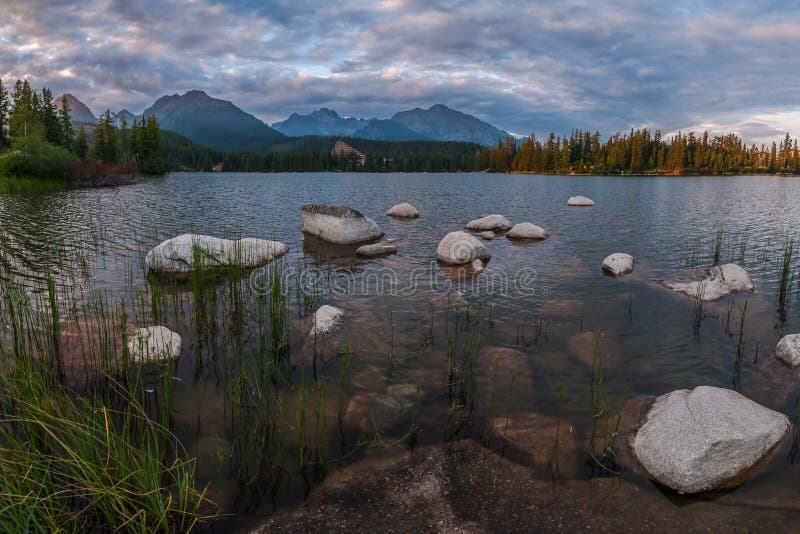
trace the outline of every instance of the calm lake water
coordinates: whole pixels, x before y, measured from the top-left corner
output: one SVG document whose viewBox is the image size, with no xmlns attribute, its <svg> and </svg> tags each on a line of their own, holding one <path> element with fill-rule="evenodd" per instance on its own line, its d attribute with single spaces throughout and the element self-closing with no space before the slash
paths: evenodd
<svg viewBox="0 0 800 534">
<path fill-rule="evenodd" d="M 414 426 L 418 446 L 471 437 L 497 449 L 497 420 L 536 414 L 565 428 L 578 445 L 559 461 L 561 479 L 609 476 L 614 471 L 659 499 L 685 504 L 613 460 L 600 467 L 586 456 L 588 437 L 597 432 L 598 407 L 614 420 L 621 401 L 705 384 L 734 389 L 794 419 L 798 390 L 794 375 L 770 354 L 782 335 L 800 331 L 796 277 L 783 307 L 778 300 L 782 251 L 800 223 L 800 179 L 787 177 L 581 177 L 475 174 L 178 174 L 132 186 L 31 195 L 0 195 L 0 226 L 7 283 L 22 283 L 37 291 L 49 271 L 89 302 L 100 292 L 133 303 L 148 288 L 143 256 L 161 241 L 189 231 L 221 237 L 255 237 L 279 240 L 291 246 L 283 262 L 290 288 L 290 369 L 279 417 L 286 421 L 279 477 L 258 473 L 259 483 L 247 485 L 236 468 L 237 440 L 227 363 L 232 345 L 237 355 L 255 362 L 264 355 L 257 332 L 263 322 L 247 307 L 243 323 L 232 329 L 222 303 L 215 319 L 222 332 L 212 343 L 200 330 L 195 297 L 187 287 L 168 290 L 175 303 L 165 324 L 184 338 L 183 356 L 175 366 L 174 428 L 191 454 L 199 456 L 200 477 L 226 512 L 239 514 L 228 526 L 250 526 L 275 511 L 295 507 L 322 477 L 298 466 L 297 386 L 314 372 L 314 350 L 322 354 L 319 369 L 326 398 L 323 422 L 328 473 L 367 456 L 407 450 L 403 439 Z M 351 249 L 324 246 L 302 235 L 301 205 L 308 203 L 347 204 L 375 220 L 398 247 L 398 255 L 380 259 L 359 260 Z M 481 215 L 492 213 L 544 227 L 551 236 L 542 242 L 514 243 L 501 236 L 485 243 L 493 258 L 479 277 L 437 266 L 434 258 L 439 239 Z M 694 301 L 663 289 L 656 281 L 684 268 L 712 266 L 718 239 L 721 261 L 739 263 L 751 273 L 757 290 L 706 304 L 699 322 Z M 779 456 L 735 493 L 756 496 L 768 487 L 794 494 L 797 469 L 789 457 Z M 316 348 L 308 337 L 308 316 L 321 303 L 332 303 L 346 311 L 345 328 Z M 600 262 L 614 251 L 632 254 L 637 262 L 634 274 L 617 279 L 602 274 Z M 386 209 L 403 201 L 418 207 L 422 217 L 405 222 L 384 216 Z M 236 291 L 253 300 L 261 282 L 257 274 L 243 278 Z M 471 406 L 463 406 L 453 385 L 454 378 L 466 376 Z M 566 198 L 581 194 L 597 202 L 592 208 L 567 208 Z M 517 350 L 510 364 L 495 358 L 495 347 Z M 222 282 L 216 290 L 221 303 L 230 300 L 231 285 Z M 139 327 L 151 320 L 142 308 L 130 318 Z M 537 476 L 551 476 L 538 459 L 530 461 Z M 352 354 L 345 369 L 342 354 L 346 345 Z M 744 331 L 739 327 L 746 302 Z M 458 355 L 450 366 L 448 352 Z"/>
</svg>

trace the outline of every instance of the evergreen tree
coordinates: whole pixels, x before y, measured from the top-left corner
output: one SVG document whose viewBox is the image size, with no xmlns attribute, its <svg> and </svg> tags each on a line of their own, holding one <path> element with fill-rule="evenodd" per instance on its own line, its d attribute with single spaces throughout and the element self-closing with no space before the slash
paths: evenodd
<svg viewBox="0 0 800 534">
<path fill-rule="evenodd" d="M 81 159 L 88 157 L 89 151 L 89 146 L 87 136 L 85 131 L 84 126 L 80 126 L 75 139 L 74 146 L 74 152 L 77 157 Z"/>
<path fill-rule="evenodd" d="M 100 162 L 108 164 L 116 164 L 119 160 L 119 155 L 116 129 L 110 114 L 110 110 L 106 110 L 95 128 L 95 132 L 90 154 L 92 158 Z"/>
<path fill-rule="evenodd" d="M 59 128 L 61 132 L 61 144 L 69 150 L 73 150 L 74 138 L 74 132 L 72 127 L 69 103 L 65 94 L 61 99 L 60 106 L 58 113 L 58 118 Z"/>
</svg>

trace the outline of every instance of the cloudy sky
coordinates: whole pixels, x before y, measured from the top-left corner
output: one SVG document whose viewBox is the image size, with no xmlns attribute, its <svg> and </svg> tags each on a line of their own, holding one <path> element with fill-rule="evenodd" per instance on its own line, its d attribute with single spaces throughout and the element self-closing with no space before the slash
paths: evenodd
<svg viewBox="0 0 800 534">
<path fill-rule="evenodd" d="M 756 143 L 791 130 L 800 133 L 800 2 L 763 0 L 706 2 L 687 1 L 642 2 L 634 0 L 486 1 L 387 0 L 343 2 L 307 0 L 229 2 L 208 0 L 88 0 L 68 3 L 55 0 L 3 0 L 0 10 L 0 76 L 5 81 L 27 76 L 35 86 L 48 85 L 56 93 L 73 92 L 96 112 L 126 108 L 139 114 L 159 96 L 201 88 L 216 97 L 227 99 L 270 123 L 284 118 L 292 112 L 306 113 L 325 105 L 344 115 L 387 117 L 399 110 L 445 103 L 517 134 L 563 132 L 579 127 L 609 133 L 634 127 L 659 127 L 666 132 L 685 130 L 735 131 Z"/>
</svg>

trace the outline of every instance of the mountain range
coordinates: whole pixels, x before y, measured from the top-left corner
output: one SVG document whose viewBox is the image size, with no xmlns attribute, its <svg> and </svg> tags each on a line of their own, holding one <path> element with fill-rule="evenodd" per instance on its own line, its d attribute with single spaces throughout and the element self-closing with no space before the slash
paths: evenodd
<svg viewBox="0 0 800 534">
<path fill-rule="evenodd" d="M 180 95 L 176 94 L 163 96 L 138 116 L 124 109 L 111 115 L 119 126 L 123 118 L 129 126 L 135 120 L 155 116 L 161 128 L 173 131 L 200 145 L 227 152 L 261 152 L 292 137 L 317 136 L 357 138 L 380 141 L 460 141 L 489 146 L 506 139 L 509 134 L 475 117 L 439 104 L 426 109 L 417 108 L 396 113 L 389 119 L 343 117 L 333 110 L 324 107 L 307 115 L 293 114 L 284 121 L 273 123 L 272 127 L 228 101 L 214 98 L 199 89 Z M 98 119 L 85 104 L 67 92 L 73 123 L 95 124 Z"/>
</svg>

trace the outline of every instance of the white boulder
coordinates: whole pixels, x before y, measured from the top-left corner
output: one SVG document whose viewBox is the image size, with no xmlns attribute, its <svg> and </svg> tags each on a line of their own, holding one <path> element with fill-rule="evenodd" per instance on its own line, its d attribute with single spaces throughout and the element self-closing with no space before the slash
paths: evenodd
<svg viewBox="0 0 800 534">
<path fill-rule="evenodd" d="M 484 240 L 490 240 L 494 239 L 497 235 L 492 231 L 487 231 L 483 231 L 476 234 Z"/>
<path fill-rule="evenodd" d="M 617 276 L 633 272 L 635 260 L 631 255 L 624 253 L 614 253 L 605 258 L 602 263 L 602 269 L 607 272 L 615 276 Z"/>
<path fill-rule="evenodd" d="M 525 239 L 540 240 L 546 239 L 548 236 L 547 232 L 542 228 L 536 225 L 529 223 L 517 223 L 507 232 L 506 237 L 509 239 L 516 239 L 521 240 Z"/>
<path fill-rule="evenodd" d="M 490 215 L 485 215 L 478 219 L 470 221 L 466 226 L 467 229 L 477 232 L 486 231 L 500 232 L 509 230 L 514 225 L 505 217 L 498 214 L 492 214 Z"/>
<path fill-rule="evenodd" d="M 567 206 L 587 207 L 596 205 L 594 201 L 584 196 L 571 196 L 567 201 Z"/>
<path fill-rule="evenodd" d="M 800 365 L 800 334 L 785 335 L 779 342 L 775 350 L 775 356 L 782 361 L 794 367 Z"/>
<path fill-rule="evenodd" d="M 303 232 L 316 236 L 326 241 L 343 245 L 353 245 L 376 240 L 383 236 L 383 232 L 374 221 L 354 209 L 344 206 L 335 206 L 320 204 L 311 204 L 302 206 L 301 211 L 303 219 Z"/>
<path fill-rule="evenodd" d="M 181 352 L 182 340 L 180 335 L 162 326 L 152 326 L 154 327 L 141 328 L 137 329 L 136 333 L 128 343 L 128 348 L 131 360 L 136 363 L 145 363 L 153 361 L 162 361 L 175 359 L 179 358 Z"/>
<path fill-rule="evenodd" d="M 263 265 L 285 254 L 288 250 L 288 246 L 282 243 L 268 240 L 248 238 L 237 240 L 230 240 L 196 234 L 184 234 L 163 242 L 151 250 L 145 257 L 145 264 L 148 270 L 167 275 L 183 275 L 191 273 L 195 268 L 210 269 L 224 269 L 234 265 L 249 269 Z"/>
<path fill-rule="evenodd" d="M 386 214 L 388 216 L 400 218 L 419 218 L 419 211 L 415 207 L 408 203 L 402 203 L 394 206 L 387 211 Z"/>
<path fill-rule="evenodd" d="M 485 266 L 485 265 L 481 259 L 476 259 L 472 261 L 472 266 L 474 274 L 479 274 L 484 270 Z"/>
<path fill-rule="evenodd" d="M 458 265 L 472 263 L 475 259 L 479 259 L 485 262 L 489 260 L 491 256 L 485 246 L 473 236 L 463 231 L 456 231 L 447 234 L 440 242 L 437 248 L 437 258 L 442 262 L 447 264 Z"/>
<path fill-rule="evenodd" d="M 751 292 L 755 289 L 752 280 L 746 270 L 735 264 L 724 264 L 702 272 L 698 276 L 696 271 L 689 271 L 688 276 L 695 279 L 687 280 L 685 275 L 679 275 L 663 282 L 664 286 L 671 290 L 693 298 L 708 301 L 717 300 L 731 293 L 742 292 Z"/>
<path fill-rule="evenodd" d="M 659 397 L 646 414 L 641 426 L 633 437 L 632 445 L 635 456 L 650 476 L 661 484 L 683 493 L 696 493 L 737 486 L 754 474 L 758 466 L 784 437 L 791 425 L 786 416 L 762 406 L 731 390 L 702 385 L 692 390 L 678 390 Z"/>
<path fill-rule="evenodd" d="M 322 305 L 315 313 L 312 319 L 312 327 L 310 333 L 311 337 L 323 338 L 333 333 L 341 324 L 344 318 L 344 313 L 341 309 L 328 305 Z"/>
<path fill-rule="evenodd" d="M 393 245 L 376 243 L 375 244 L 361 245 L 356 251 L 357 256 L 369 257 L 380 257 L 397 253 L 397 248 Z"/>
</svg>

